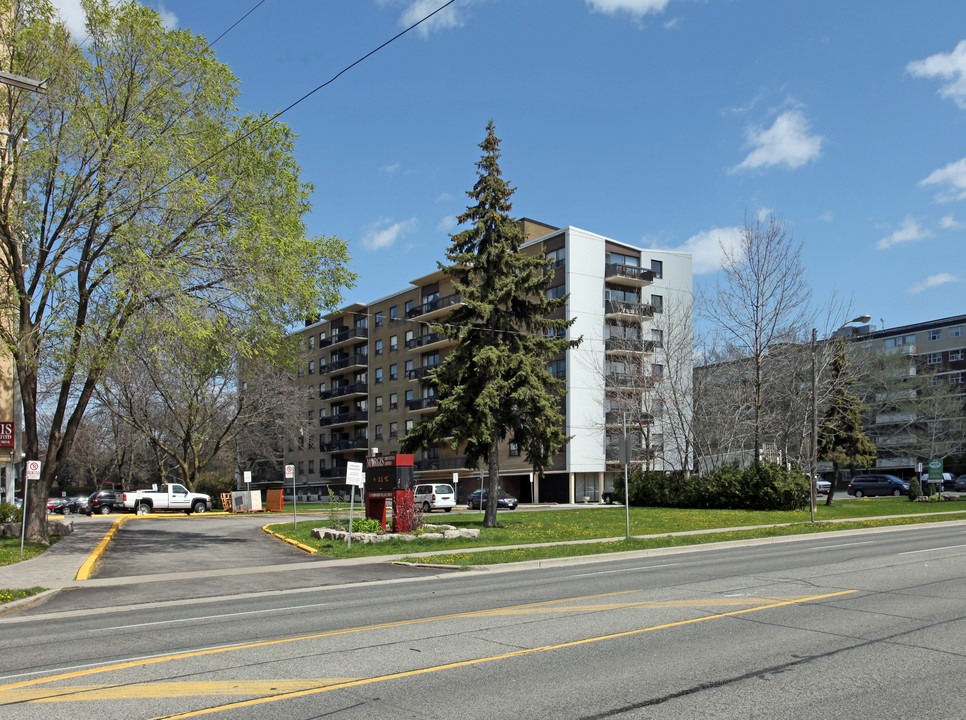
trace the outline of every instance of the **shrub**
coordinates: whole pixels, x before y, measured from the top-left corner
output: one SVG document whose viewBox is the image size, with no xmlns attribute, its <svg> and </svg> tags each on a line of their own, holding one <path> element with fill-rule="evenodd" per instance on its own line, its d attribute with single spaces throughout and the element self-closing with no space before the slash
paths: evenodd
<svg viewBox="0 0 966 720">
<path fill-rule="evenodd" d="M 235 480 L 232 476 L 226 478 L 215 475 L 209 475 L 201 478 L 196 482 L 195 491 L 201 493 L 209 495 L 212 499 L 212 503 L 213 507 L 221 508 L 221 493 L 229 493 L 235 490 Z"/>
<path fill-rule="evenodd" d="M 922 488 L 920 482 L 918 478 L 914 478 L 910 483 L 910 486 L 908 496 L 909 500 L 913 502 L 918 498 L 923 495 Z"/>
<path fill-rule="evenodd" d="M 379 533 L 382 529 L 381 525 L 378 520 L 371 518 L 354 518 L 352 524 L 352 533 Z"/>
<path fill-rule="evenodd" d="M 14 505 L 6 502 L 0 502 L 0 523 L 14 523 L 21 522 L 22 519 L 21 510 Z"/>
</svg>

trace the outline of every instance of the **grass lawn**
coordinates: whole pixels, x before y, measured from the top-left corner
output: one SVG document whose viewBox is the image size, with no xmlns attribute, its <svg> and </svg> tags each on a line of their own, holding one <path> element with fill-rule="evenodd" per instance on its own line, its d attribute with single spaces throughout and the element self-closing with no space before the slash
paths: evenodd
<svg viewBox="0 0 966 720">
<path fill-rule="evenodd" d="M 834 506 L 819 505 L 815 524 L 809 523 L 810 511 L 770 512 L 724 510 L 688 510 L 657 508 L 630 508 L 631 535 L 658 535 L 699 530 L 741 528 L 782 523 L 796 523 L 793 527 L 730 531 L 677 538 L 668 537 L 625 540 L 625 511 L 621 506 L 537 511 L 500 511 L 497 528 L 482 528 L 483 513 L 435 514 L 423 517 L 423 522 L 481 529 L 479 538 L 447 540 L 444 545 L 437 540 L 395 540 L 372 544 L 353 543 L 350 551 L 344 542 L 322 541 L 310 536 L 314 527 L 327 526 L 324 518 L 308 518 L 299 522 L 296 530 L 291 523 L 272 524 L 272 530 L 315 549 L 321 554 L 332 557 L 359 557 L 518 545 L 601 539 L 619 537 L 619 542 L 506 550 L 433 556 L 432 562 L 461 565 L 480 564 L 577 555 L 791 534 L 800 534 L 858 527 L 872 527 L 952 519 L 966 519 L 966 503 L 911 503 L 906 498 L 888 498 L 836 500 Z M 890 520 L 866 521 L 844 525 L 827 521 L 849 518 L 860 519 L 892 515 Z M 904 517 L 915 513 L 927 513 L 926 518 Z M 932 515 L 946 512 L 957 512 L 953 515 Z"/>
<path fill-rule="evenodd" d="M 25 542 L 23 556 L 20 555 L 20 538 L 6 537 L 0 537 L 0 565 L 8 565 L 40 555 L 48 547 L 39 543 Z M 0 589 L 0 605 L 11 601 L 29 597 L 44 591 L 41 586 L 28 589 Z"/>
</svg>

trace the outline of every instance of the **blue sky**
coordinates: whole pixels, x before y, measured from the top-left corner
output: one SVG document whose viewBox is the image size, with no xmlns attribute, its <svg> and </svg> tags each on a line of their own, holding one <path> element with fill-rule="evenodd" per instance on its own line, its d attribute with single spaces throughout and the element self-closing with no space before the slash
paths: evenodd
<svg viewBox="0 0 966 720">
<path fill-rule="evenodd" d="M 719 259 L 718 242 L 732 242 L 746 213 L 776 213 L 801 243 L 808 279 L 819 303 L 835 294 L 854 314 L 870 313 L 875 325 L 890 327 L 966 312 L 966 2 L 947 0 L 880 3 L 854 0 L 458 0 L 431 20 L 392 43 L 282 116 L 298 135 L 297 153 L 304 179 L 315 186 L 310 230 L 348 239 L 359 282 L 345 300 L 368 302 L 403 288 L 441 260 L 473 182 L 486 122 L 492 118 L 503 141 L 501 167 L 515 188 L 514 213 L 558 226 L 571 225 L 642 246 L 694 251 L 695 287 L 713 284 Z M 171 24 L 215 39 L 255 5 L 255 11 L 215 44 L 216 53 L 241 79 L 241 109 L 274 114 L 441 5 L 446 0 L 145 0 Z M 78 0 L 57 0 L 68 22 L 76 22 Z"/>
</svg>

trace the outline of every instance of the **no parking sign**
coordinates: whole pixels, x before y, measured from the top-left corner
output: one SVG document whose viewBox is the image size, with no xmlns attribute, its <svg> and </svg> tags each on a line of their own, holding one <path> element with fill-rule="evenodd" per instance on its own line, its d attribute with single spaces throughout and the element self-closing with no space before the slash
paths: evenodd
<svg viewBox="0 0 966 720">
<path fill-rule="evenodd" d="M 39 480 L 41 471 L 41 462 L 35 460 L 26 462 L 26 480 Z"/>
</svg>

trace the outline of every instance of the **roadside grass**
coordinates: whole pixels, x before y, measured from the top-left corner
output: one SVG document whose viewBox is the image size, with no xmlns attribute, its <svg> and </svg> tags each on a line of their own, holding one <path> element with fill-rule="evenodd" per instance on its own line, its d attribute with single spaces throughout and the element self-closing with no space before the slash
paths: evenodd
<svg viewBox="0 0 966 720">
<path fill-rule="evenodd" d="M 0 605 L 10 602 L 30 597 L 45 591 L 45 588 L 39 587 L 34 587 L 26 589 L 8 589 L 6 590 L 0 589 Z"/>
<path fill-rule="evenodd" d="M 28 542 L 24 542 L 23 555 L 21 558 L 20 550 L 21 542 L 19 537 L 0 537 L 0 566 L 8 565 L 35 557 L 45 551 L 49 547 L 40 543 Z"/>
<path fill-rule="evenodd" d="M 630 508 L 631 535 L 666 535 L 681 532 L 719 529 L 723 532 L 676 537 L 625 540 L 625 512 L 622 506 L 533 511 L 500 511 L 497 528 L 482 528 L 483 513 L 437 514 L 423 516 L 424 523 L 453 525 L 459 528 L 481 529 L 480 537 L 448 540 L 395 539 L 373 544 L 353 543 L 350 549 L 342 542 L 320 540 L 311 536 L 312 528 L 327 526 L 320 518 L 306 518 L 295 529 L 292 523 L 271 524 L 274 532 L 317 550 L 321 555 L 338 558 L 378 556 L 517 545 L 532 547 L 471 553 L 433 555 L 433 563 L 462 565 L 495 563 L 724 541 L 737 539 L 820 532 L 836 529 L 883 526 L 952 519 L 966 519 L 966 503 L 911 503 L 906 498 L 887 498 L 836 500 L 833 506 L 818 505 L 815 524 L 809 523 L 810 511 L 773 512 L 730 510 L 706 510 L 655 508 Z M 827 521 L 868 517 L 891 516 L 887 519 L 844 524 Z M 542 543 L 570 542 L 585 541 L 586 545 L 535 547 Z M 790 528 L 739 529 L 781 523 L 795 523 Z M 614 537 L 622 539 L 617 542 L 592 542 Z M 460 561 L 460 555 L 472 555 L 473 560 Z M 914 514 L 925 513 L 920 517 L 907 517 Z"/>
</svg>

